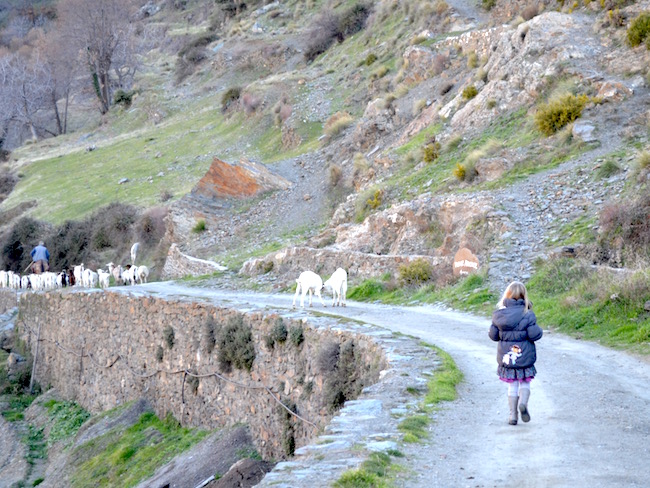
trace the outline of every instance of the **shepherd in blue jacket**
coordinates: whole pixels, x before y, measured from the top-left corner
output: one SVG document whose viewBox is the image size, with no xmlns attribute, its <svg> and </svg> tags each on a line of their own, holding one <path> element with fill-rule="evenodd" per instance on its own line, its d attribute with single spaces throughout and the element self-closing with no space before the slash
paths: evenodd
<svg viewBox="0 0 650 488">
<path fill-rule="evenodd" d="M 33 264 L 32 266 L 32 270 L 35 274 L 39 274 L 44 272 L 49 271 L 49 264 L 50 254 L 48 250 L 45 246 L 43 241 L 40 241 L 38 245 L 31 251 L 31 255 Z"/>
<path fill-rule="evenodd" d="M 526 288 L 523 283 L 515 281 L 508 285 L 492 316 L 492 322 L 489 332 L 489 337 L 494 341 L 498 342 L 497 355 L 497 373 L 500 379 L 508 384 L 509 424 L 516 425 L 518 420 L 518 407 L 523 422 L 530 422 L 530 415 L 528 409 L 528 402 L 530 395 L 530 383 L 537 373 L 534 365 L 536 360 L 536 349 L 535 342 L 541 338 L 543 333 L 542 329 L 537 325 L 536 318 L 529 300 Z"/>
</svg>

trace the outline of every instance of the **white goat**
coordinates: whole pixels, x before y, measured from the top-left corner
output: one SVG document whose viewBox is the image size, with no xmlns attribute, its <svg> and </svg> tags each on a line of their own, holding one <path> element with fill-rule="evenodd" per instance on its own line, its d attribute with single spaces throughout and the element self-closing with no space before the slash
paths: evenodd
<svg viewBox="0 0 650 488">
<path fill-rule="evenodd" d="M 6 288 L 8 285 L 8 276 L 6 271 L 2 270 L 0 270 L 0 288 Z"/>
<path fill-rule="evenodd" d="M 41 278 L 41 288 L 45 290 L 52 290 L 56 288 L 56 273 L 47 271 L 38 276 L 42 277 Z"/>
<path fill-rule="evenodd" d="M 75 286 L 83 286 L 83 280 L 84 264 L 82 263 L 79 265 L 75 265 L 73 268 L 73 273 L 75 281 Z"/>
<path fill-rule="evenodd" d="M 137 242 L 132 245 L 130 252 L 131 256 L 131 264 L 135 266 L 137 254 L 139 250 L 140 244 L 141 243 Z"/>
<path fill-rule="evenodd" d="M 324 288 L 330 288 L 332 291 L 333 298 L 332 304 L 333 308 L 335 305 L 346 307 L 347 281 L 347 272 L 342 268 L 338 268 L 331 276 L 329 279 L 324 282 Z"/>
<path fill-rule="evenodd" d="M 21 277 L 21 289 L 25 289 L 32 288 L 32 287 L 29 276 L 25 275 Z"/>
<path fill-rule="evenodd" d="M 321 295 L 321 291 L 323 287 L 323 282 L 319 275 L 311 271 L 305 271 L 300 274 L 299 279 L 296 279 L 297 286 L 293 301 L 293 307 L 295 307 L 295 303 L 299 293 L 302 292 L 300 303 L 300 307 L 304 308 L 304 300 L 307 293 L 309 292 L 309 306 L 312 307 L 312 293 L 316 294 L 319 298 L 323 306 L 326 307 Z"/>
<path fill-rule="evenodd" d="M 127 264 L 126 269 L 123 270 L 122 274 L 122 278 L 125 284 L 130 285 L 135 285 L 136 283 L 136 267 L 134 266 L 128 265 Z"/>
<path fill-rule="evenodd" d="M 82 283 L 84 287 L 91 288 L 95 288 L 98 283 L 98 273 L 90 269 L 85 269 L 83 273 L 82 279 Z"/>
<path fill-rule="evenodd" d="M 143 265 L 136 267 L 135 278 L 141 283 L 139 284 L 147 283 L 147 281 L 149 274 L 149 270 L 147 266 Z"/>
<path fill-rule="evenodd" d="M 98 268 L 97 272 L 98 276 L 98 280 L 100 288 L 108 288 L 110 285 L 110 278 L 111 274 L 108 272 Z"/>
<path fill-rule="evenodd" d="M 122 273 L 122 269 L 121 265 L 119 265 L 115 266 L 113 262 L 111 262 L 107 264 L 107 265 L 109 272 L 113 277 L 116 285 L 119 285 L 123 283 Z"/>
</svg>

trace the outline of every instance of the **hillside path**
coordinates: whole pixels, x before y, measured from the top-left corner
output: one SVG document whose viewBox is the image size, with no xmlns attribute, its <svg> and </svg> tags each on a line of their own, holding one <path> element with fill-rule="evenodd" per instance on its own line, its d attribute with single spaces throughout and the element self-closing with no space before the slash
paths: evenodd
<svg viewBox="0 0 650 488">
<path fill-rule="evenodd" d="M 650 447 L 648 440 L 650 433 L 650 364 L 647 360 L 547 331 L 538 344 L 538 377 L 533 381 L 530 405 L 532 422 L 513 426 L 507 424 L 506 386 L 496 378 L 496 346 L 487 336 L 489 321 L 483 318 L 440 309 L 433 306 L 405 307 L 349 302 L 346 308 L 314 306 L 315 312 L 350 318 L 420 338 L 442 348 L 450 354 L 465 376 L 457 400 L 444 405 L 432 425 L 430 439 L 424 444 L 404 445 L 405 459 L 399 461 L 406 465 L 409 475 L 406 481 L 398 480 L 398 487 L 498 487 L 511 483 L 526 487 L 627 487 L 646 486 L 650 477 Z M 185 287 L 168 283 L 154 283 L 137 287 L 137 292 L 171 297 L 179 295 L 217 301 L 244 310 L 258 309 L 268 307 L 290 309 L 293 296 Z M 310 311 L 295 311 L 298 316 L 308 316 Z M 132 286 L 121 290 L 136 291 Z"/>
</svg>

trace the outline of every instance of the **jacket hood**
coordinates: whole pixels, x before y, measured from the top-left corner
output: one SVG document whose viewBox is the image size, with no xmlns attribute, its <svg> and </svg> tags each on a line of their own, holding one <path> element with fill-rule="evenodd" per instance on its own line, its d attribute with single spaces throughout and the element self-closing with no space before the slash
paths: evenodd
<svg viewBox="0 0 650 488">
<path fill-rule="evenodd" d="M 492 322 L 501 330 L 509 330 L 516 327 L 524 316 L 525 308 L 525 303 L 523 299 L 516 300 L 508 298 L 504 300 L 504 307 L 493 312 Z"/>
</svg>

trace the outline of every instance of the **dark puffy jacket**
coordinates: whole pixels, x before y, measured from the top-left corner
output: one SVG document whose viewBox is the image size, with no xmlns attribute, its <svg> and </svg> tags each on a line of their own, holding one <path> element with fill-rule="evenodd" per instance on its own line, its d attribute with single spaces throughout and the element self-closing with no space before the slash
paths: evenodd
<svg viewBox="0 0 650 488">
<path fill-rule="evenodd" d="M 489 332 L 489 337 L 494 341 L 498 341 L 497 362 L 508 368 L 521 369 L 533 366 L 536 360 L 536 348 L 534 342 L 542 338 L 543 330 L 537 325 L 535 313 L 530 310 L 526 313 L 524 300 L 504 299 L 504 307 L 493 312 L 492 321 Z"/>
</svg>

